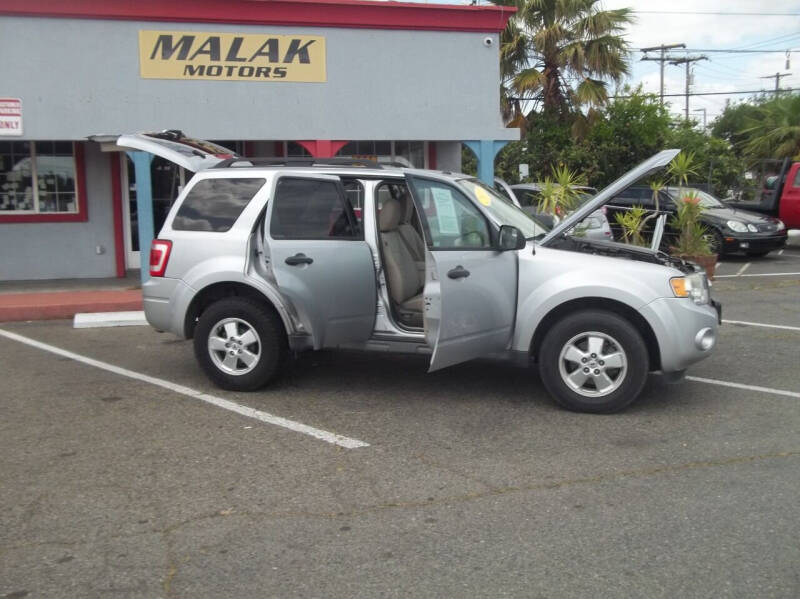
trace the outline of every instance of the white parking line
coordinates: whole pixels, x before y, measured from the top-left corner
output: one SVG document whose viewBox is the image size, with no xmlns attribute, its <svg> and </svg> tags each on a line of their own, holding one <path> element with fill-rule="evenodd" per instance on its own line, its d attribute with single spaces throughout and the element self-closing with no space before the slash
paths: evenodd
<svg viewBox="0 0 800 599">
<path fill-rule="evenodd" d="M 214 396 L 165 380 L 123 368 L 66 350 L 8 331 L 0 329 L 0 336 L 107 371 L 123 376 L 144 382 L 166 389 L 263 422 L 301 433 L 338 446 L 349 449 L 368 447 L 368 443 L 319 429 L 310 426 L 238 404 L 229 400 Z"/>
<path fill-rule="evenodd" d="M 800 272 L 782 272 L 780 273 L 758 273 L 727 275 L 715 275 L 715 279 L 722 278 L 745 277 L 773 276 L 795 276 L 800 275 Z"/>
<path fill-rule="evenodd" d="M 751 264 L 749 261 L 748 263 L 744 264 L 741 269 L 737 272 L 735 276 L 741 276 L 745 271 Z"/>
<path fill-rule="evenodd" d="M 800 399 L 800 392 L 789 391 L 785 390 L 771 388 L 744 384 L 692 376 L 686 376 L 685 379 L 689 381 L 698 382 L 715 385 L 735 388 L 745 390 L 762 392 L 777 395 L 785 396 Z"/>
<path fill-rule="evenodd" d="M 778 256 L 783 255 L 784 251 L 784 249 L 782 249 L 778 251 Z"/>
<path fill-rule="evenodd" d="M 800 327 L 797 327 L 785 325 L 779 325 L 760 323 L 749 322 L 745 321 L 727 320 L 723 320 L 722 322 L 727 324 L 731 324 L 751 326 L 762 327 L 767 328 L 784 329 L 789 330 L 800 331 Z"/>
</svg>

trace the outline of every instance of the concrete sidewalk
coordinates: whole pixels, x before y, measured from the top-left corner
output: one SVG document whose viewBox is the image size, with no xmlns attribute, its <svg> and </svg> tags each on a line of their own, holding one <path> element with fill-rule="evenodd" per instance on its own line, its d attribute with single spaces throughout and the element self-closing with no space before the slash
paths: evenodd
<svg viewBox="0 0 800 599">
<path fill-rule="evenodd" d="M 142 309 L 142 300 L 138 270 L 123 278 L 50 280 L 42 281 L 0 281 L 0 322 L 73 318 L 76 313 L 91 312 L 105 312 L 134 311 Z"/>
</svg>

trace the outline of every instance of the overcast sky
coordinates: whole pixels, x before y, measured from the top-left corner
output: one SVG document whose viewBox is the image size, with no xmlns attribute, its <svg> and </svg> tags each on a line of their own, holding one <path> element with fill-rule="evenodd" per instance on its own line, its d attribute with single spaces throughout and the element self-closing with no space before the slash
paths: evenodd
<svg viewBox="0 0 800 599">
<path fill-rule="evenodd" d="M 755 49 L 782 50 L 778 53 L 735 53 L 705 52 L 709 60 L 693 63 L 694 81 L 691 92 L 724 92 L 742 90 L 774 89 L 776 72 L 791 72 L 792 76 L 781 78 L 781 87 L 800 89 L 800 0 L 603 0 L 606 8 L 630 7 L 636 12 L 636 19 L 626 33 L 633 49 L 676 43 L 685 43 L 688 49 L 708 50 Z M 642 52 L 634 51 L 632 55 L 632 73 L 628 82 L 635 86 L 641 83 L 645 91 L 659 93 L 659 67 L 657 62 L 641 62 Z M 709 123 L 721 112 L 727 99 L 734 101 L 745 99 L 746 95 L 690 97 L 690 111 L 706 108 Z M 683 94 L 685 83 L 685 66 L 666 65 L 665 70 L 665 94 Z M 684 114 L 684 97 L 667 98 L 674 113 Z M 438 0 L 430 3 L 470 4 L 469 0 Z M 793 49 L 790 68 L 786 68 L 786 49 Z M 795 16 L 766 16 L 765 13 L 790 13 Z M 702 112 L 689 113 L 702 123 Z M 686 56 L 683 50 L 672 51 L 675 56 Z M 760 79 L 771 74 L 772 79 Z M 733 13 L 760 13 L 745 15 Z M 704 53 L 690 52 L 692 56 Z"/>
</svg>

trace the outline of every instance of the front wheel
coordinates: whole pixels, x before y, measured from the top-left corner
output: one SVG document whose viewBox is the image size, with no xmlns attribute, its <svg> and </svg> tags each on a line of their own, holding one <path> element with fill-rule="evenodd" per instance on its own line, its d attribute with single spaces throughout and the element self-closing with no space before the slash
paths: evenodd
<svg viewBox="0 0 800 599">
<path fill-rule="evenodd" d="M 264 305 L 246 298 L 230 297 L 216 302 L 207 308 L 201 315 L 194 333 L 194 345 L 195 355 L 201 367 L 209 378 L 221 388 L 236 391 L 251 391 L 261 388 L 279 375 L 287 355 L 287 344 L 286 335 L 280 318 Z"/>
<path fill-rule="evenodd" d="M 556 323 L 546 335 L 541 345 L 538 358 L 540 375 L 545 386 L 558 404 L 569 410 L 596 413 L 611 413 L 625 408 L 637 398 L 645 384 L 649 368 L 648 351 L 640 333 L 628 320 L 612 312 L 586 310 L 569 315 Z"/>
</svg>

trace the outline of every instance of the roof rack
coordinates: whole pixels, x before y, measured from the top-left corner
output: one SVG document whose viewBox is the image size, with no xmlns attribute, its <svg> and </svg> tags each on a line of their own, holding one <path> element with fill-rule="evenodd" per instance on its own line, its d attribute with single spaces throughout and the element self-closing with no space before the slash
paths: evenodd
<svg viewBox="0 0 800 599">
<path fill-rule="evenodd" d="M 384 168 L 380 163 L 367 159 L 345 158 L 324 158 L 302 157 L 277 158 L 273 157 L 237 157 L 224 160 L 215 165 L 213 169 L 228 168 L 234 168 L 268 166 L 302 167 L 319 166 L 344 166 L 360 168 L 380 169 Z"/>
</svg>

